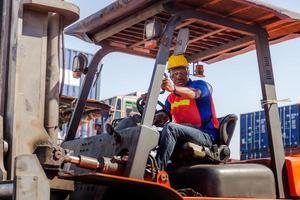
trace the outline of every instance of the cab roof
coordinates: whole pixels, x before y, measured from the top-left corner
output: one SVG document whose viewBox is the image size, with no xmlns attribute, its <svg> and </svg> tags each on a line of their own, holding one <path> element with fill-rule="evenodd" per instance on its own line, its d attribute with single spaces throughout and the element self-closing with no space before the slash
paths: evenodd
<svg viewBox="0 0 300 200">
<path fill-rule="evenodd" d="M 186 54 L 190 62 L 200 61 L 210 63 L 222 60 L 253 50 L 255 47 L 254 35 L 246 31 L 253 28 L 262 27 L 267 30 L 270 43 L 274 44 L 300 36 L 300 14 L 276 7 L 258 0 L 118 0 L 90 16 L 69 27 L 64 33 L 75 36 L 83 40 L 94 43 L 100 46 L 104 44 L 117 47 L 131 54 L 155 58 L 157 53 L 158 49 L 148 49 L 144 47 L 144 25 L 145 21 L 155 18 L 166 24 L 173 13 L 168 8 L 175 8 L 178 10 L 194 10 L 201 14 L 201 19 L 192 18 L 184 21 L 177 27 L 174 35 L 176 36 L 180 28 L 190 28 L 190 34 L 188 46 L 186 50 Z M 174 49 L 175 39 L 174 39 L 171 50 Z"/>
</svg>

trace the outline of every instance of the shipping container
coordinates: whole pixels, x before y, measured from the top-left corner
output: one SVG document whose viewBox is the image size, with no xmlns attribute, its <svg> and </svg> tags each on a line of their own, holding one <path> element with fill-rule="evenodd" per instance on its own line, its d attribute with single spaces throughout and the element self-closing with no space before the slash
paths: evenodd
<svg viewBox="0 0 300 200">
<path fill-rule="evenodd" d="M 240 159 L 241 160 L 253 159 L 262 158 L 269 158 L 270 156 L 270 149 L 266 149 L 266 150 L 257 151 L 247 152 L 241 152 Z M 285 147 L 285 154 L 286 156 L 293 155 L 299 155 L 300 153 L 300 146 L 296 146 L 298 147 Z"/>
<path fill-rule="evenodd" d="M 72 67 L 74 57 L 80 53 L 82 53 L 86 55 L 88 59 L 89 64 L 93 56 L 93 54 L 88 53 L 80 51 L 69 49 L 66 48 L 64 54 L 65 57 L 64 62 L 64 69 L 61 68 L 61 71 L 64 70 L 64 84 L 63 88 L 62 95 L 67 96 L 78 97 L 80 92 L 81 87 L 85 76 L 83 74 L 80 79 L 77 79 L 73 78 Z M 96 131 L 95 132 L 94 127 L 95 121 L 93 120 L 88 123 L 81 124 L 78 129 L 75 137 L 78 138 L 88 137 L 94 135 L 95 135 Z M 88 98 L 91 99 L 100 100 L 100 78 L 102 77 L 98 77 L 98 79 L 93 84 L 90 92 Z M 64 124 L 61 131 L 58 138 L 62 139 L 67 131 L 68 124 Z M 63 67 L 63 65 L 60 66 Z"/>
<path fill-rule="evenodd" d="M 240 116 L 240 125 L 241 135 L 240 140 L 241 148 L 241 152 L 249 152 L 253 150 L 253 144 L 254 126 L 254 113 L 248 113 Z"/>
<path fill-rule="evenodd" d="M 265 114 L 264 111 L 258 111 L 256 112 L 246 113 L 240 115 L 240 148 L 241 154 L 240 159 L 242 160 L 256 158 L 264 158 L 270 156 L 269 151 L 268 135 L 267 131 Z M 300 104 L 291 105 L 282 107 L 279 107 L 279 114 L 281 125 L 283 143 L 285 148 L 286 155 L 296 154 L 300 152 L 299 150 L 300 142 L 300 120 L 299 116 L 300 110 Z"/>
</svg>

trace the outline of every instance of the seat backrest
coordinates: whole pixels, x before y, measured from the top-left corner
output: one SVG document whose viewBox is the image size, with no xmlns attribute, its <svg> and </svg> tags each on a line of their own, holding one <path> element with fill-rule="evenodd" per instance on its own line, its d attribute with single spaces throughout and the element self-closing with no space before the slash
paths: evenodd
<svg viewBox="0 0 300 200">
<path fill-rule="evenodd" d="M 220 124 L 219 129 L 219 133 L 220 139 L 219 144 L 221 145 L 225 145 L 229 146 L 229 144 L 233 135 L 236 124 L 238 117 L 234 114 L 230 114 L 224 117 L 219 119 Z"/>
<path fill-rule="evenodd" d="M 197 162 L 198 164 L 200 159 L 204 163 L 216 163 L 225 162 L 229 159 L 230 155 L 230 150 L 228 146 L 233 135 L 236 124 L 238 118 L 235 114 L 230 114 L 226 116 L 218 119 L 220 123 L 219 130 L 219 144 L 214 145 L 211 147 L 200 146 L 195 144 L 191 142 L 187 142 L 183 144 L 182 149 L 178 148 L 176 153 L 173 153 L 173 157 L 172 160 L 176 162 L 180 162 L 184 161 L 188 159 L 192 160 L 197 157 Z M 186 155 L 192 154 L 192 157 Z M 181 150 L 186 150 L 184 151 Z"/>
</svg>

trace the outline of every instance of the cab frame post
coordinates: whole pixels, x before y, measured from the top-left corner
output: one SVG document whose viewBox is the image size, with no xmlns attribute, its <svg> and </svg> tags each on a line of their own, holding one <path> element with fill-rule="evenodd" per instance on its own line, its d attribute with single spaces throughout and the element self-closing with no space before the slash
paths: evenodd
<svg viewBox="0 0 300 200">
<path fill-rule="evenodd" d="M 277 197 L 279 198 L 283 198 L 288 196 L 288 186 L 286 169 L 285 162 L 285 158 L 284 147 L 282 139 L 282 134 L 279 116 L 276 93 L 270 51 L 267 32 L 262 28 L 255 37 L 257 57 L 258 61 L 259 70 L 261 85 L 263 99 L 262 102 L 267 102 L 262 104 L 265 112 L 266 117 L 268 137 L 270 149 L 271 159 L 271 166 L 275 177 Z"/>
<path fill-rule="evenodd" d="M 143 179 L 145 170 L 144 172 L 149 152 L 157 146 L 159 138 L 158 132 L 152 128 L 153 119 L 154 117 L 160 90 L 161 83 L 162 81 L 165 68 L 170 51 L 171 44 L 175 28 L 181 22 L 182 18 L 178 15 L 174 15 L 169 21 L 166 26 L 160 42 L 159 48 L 155 63 L 149 88 L 148 98 L 143 115 L 140 132 L 135 147 L 130 150 L 129 155 L 129 159 L 125 171 L 126 176 L 134 178 Z"/>
</svg>

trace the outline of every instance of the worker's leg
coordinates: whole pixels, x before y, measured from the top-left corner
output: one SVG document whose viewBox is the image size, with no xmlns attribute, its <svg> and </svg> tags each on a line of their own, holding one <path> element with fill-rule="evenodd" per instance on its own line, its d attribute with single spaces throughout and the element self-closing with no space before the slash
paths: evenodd
<svg viewBox="0 0 300 200">
<path fill-rule="evenodd" d="M 212 144 L 211 137 L 206 133 L 201 130 L 198 129 L 193 127 L 182 125 L 174 123 L 170 123 L 166 124 L 162 131 L 160 139 L 159 146 L 157 153 L 157 159 L 158 165 L 161 170 L 165 170 L 167 163 L 171 156 L 177 141 L 180 140 L 189 141 L 199 145 L 202 145 L 210 147 Z"/>
</svg>

